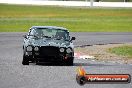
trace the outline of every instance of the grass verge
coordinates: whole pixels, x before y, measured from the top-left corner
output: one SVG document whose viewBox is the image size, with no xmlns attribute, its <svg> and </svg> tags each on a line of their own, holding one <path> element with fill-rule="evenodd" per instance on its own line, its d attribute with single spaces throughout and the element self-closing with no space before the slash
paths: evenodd
<svg viewBox="0 0 132 88">
<path fill-rule="evenodd" d="M 78 8 L 72 7 L 68 7 L 50 6 L 41 6 L 23 5 L 14 5 L 0 4 L 0 32 L 23 32 L 28 31 L 29 28 L 34 25 L 47 25 L 60 26 L 68 28 L 70 31 L 75 32 L 132 32 L 132 8 L 84 8 L 80 7 Z"/>
<path fill-rule="evenodd" d="M 109 52 L 112 53 L 119 55 L 129 57 L 127 58 L 132 58 L 132 45 L 127 45 L 125 46 L 116 47 L 112 48 L 109 48 Z"/>
</svg>

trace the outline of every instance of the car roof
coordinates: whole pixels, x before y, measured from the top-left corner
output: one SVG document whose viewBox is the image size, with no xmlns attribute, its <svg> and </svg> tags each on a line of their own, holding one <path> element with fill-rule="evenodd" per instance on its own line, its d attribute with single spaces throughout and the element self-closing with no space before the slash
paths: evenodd
<svg viewBox="0 0 132 88">
<path fill-rule="evenodd" d="M 34 28 L 44 28 L 51 29 L 55 29 L 66 30 L 67 32 L 67 29 L 62 27 L 52 26 L 32 26 L 31 29 Z"/>
</svg>

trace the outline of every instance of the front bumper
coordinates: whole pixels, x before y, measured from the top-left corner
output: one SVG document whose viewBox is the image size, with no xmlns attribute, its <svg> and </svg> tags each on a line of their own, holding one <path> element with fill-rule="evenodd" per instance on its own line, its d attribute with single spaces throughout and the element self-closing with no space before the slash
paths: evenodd
<svg viewBox="0 0 132 88">
<path fill-rule="evenodd" d="M 48 55 L 43 54 L 45 55 L 40 55 L 40 53 L 38 52 L 26 52 L 26 57 L 30 58 L 29 59 L 29 60 L 34 61 L 35 60 L 45 62 L 56 62 L 61 61 L 59 62 L 64 61 L 69 61 L 72 57 L 73 59 L 73 55 L 71 54 L 59 53 L 61 54 L 55 55 L 46 54 Z"/>
<path fill-rule="evenodd" d="M 52 55 L 41 56 L 37 55 L 39 56 L 34 56 L 34 57 L 37 61 L 41 61 L 44 62 L 42 61 L 47 62 L 59 62 L 57 61 L 61 62 L 70 60 L 72 57 L 68 55 L 63 55 L 59 54 L 61 55 L 51 56 Z"/>
<path fill-rule="evenodd" d="M 74 54 L 73 52 L 68 54 L 67 52 L 66 54 L 66 51 L 62 53 L 62 52 L 59 51 L 60 48 L 56 47 L 49 46 L 47 47 L 39 47 L 39 51 L 34 51 L 34 50 L 31 52 L 25 52 L 25 55 L 31 59 L 29 60 L 33 60 L 34 62 L 34 60 L 38 61 L 51 62 L 66 61 L 71 60 L 69 59 L 73 58 Z"/>
</svg>

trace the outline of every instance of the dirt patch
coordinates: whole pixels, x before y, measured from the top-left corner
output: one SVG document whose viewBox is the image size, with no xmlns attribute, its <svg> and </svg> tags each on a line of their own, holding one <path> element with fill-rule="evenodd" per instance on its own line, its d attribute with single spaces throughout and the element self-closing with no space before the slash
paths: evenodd
<svg viewBox="0 0 132 88">
<path fill-rule="evenodd" d="M 129 58 L 125 56 L 121 56 L 108 52 L 109 47 L 110 48 L 122 46 L 127 45 L 132 45 L 132 43 L 128 43 L 126 44 L 114 44 L 100 45 L 96 45 L 83 47 L 79 47 L 75 48 L 75 53 L 80 53 L 82 55 L 90 55 L 95 57 L 95 61 L 96 60 L 111 61 L 117 63 L 119 63 L 132 64 L 132 58 Z"/>
</svg>

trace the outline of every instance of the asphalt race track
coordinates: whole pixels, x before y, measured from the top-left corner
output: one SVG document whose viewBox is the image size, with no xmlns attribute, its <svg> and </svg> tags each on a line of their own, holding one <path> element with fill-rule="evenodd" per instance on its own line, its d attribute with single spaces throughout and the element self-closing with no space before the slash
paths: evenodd
<svg viewBox="0 0 132 88">
<path fill-rule="evenodd" d="M 94 32 L 89 32 L 91 33 L 83 32 L 79 32 L 77 33 L 71 33 L 71 36 L 75 36 L 77 38 L 75 42 L 74 41 L 75 46 L 85 46 L 94 45 L 98 44 L 96 45 L 101 44 L 99 45 L 104 44 L 110 44 L 123 43 L 127 43 L 130 42 L 128 43 L 132 42 L 132 33 L 127 33 L 129 32 L 123 33 L 117 33 L 109 32 L 111 33 L 107 32 L 109 33 L 105 32 L 107 33 L 103 32 L 96 32 L 98 33 Z"/>
<path fill-rule="evenodd" d="M 132 83 L 126 84 L 87 84 L 83 86 L 78 85 L 76 81 L 76 71 L 77 67 L 81 65 L 87 68 L 87 72 L 90 74 L 91 73 L 98 74 L 102 73 L 107 74 L 128 74 L 132 75 L 132 65 L 130 64 L 122 64 L 106 62 L 99 62 L 91 60 L 77 59 L 75 57 L 74 65 L 72 66 L 60 66 L 49 64 L 41 64 L 39 65 L 31 64 L 28 66 L 24 66 L 21 64 L 22 60 L 22 45 L 23 39 L 22 35 L 26 34 L 24 33 L 0 33 L 0 88 L 83 88 L 132 88 Z M 132 42 L 132 33 L 100 33 L 86 33 L 80 32 L 82 33 L 71 33 L 71 35 L 76 37 L 76 41 L 74 42 L 75 46 L 92 45 L 99 44 L 118 43 L 123 43 Z"/>
</svg>

